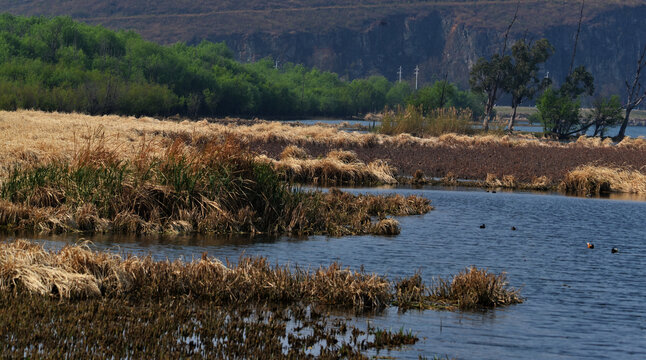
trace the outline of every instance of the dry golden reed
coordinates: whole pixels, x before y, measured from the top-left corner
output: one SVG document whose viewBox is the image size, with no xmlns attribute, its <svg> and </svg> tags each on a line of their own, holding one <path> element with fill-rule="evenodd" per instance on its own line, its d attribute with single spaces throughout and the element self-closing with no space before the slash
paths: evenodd
<svg viewBox="0 0 646 360">
<path fill-rule="evenodd" d="M 415 274 L 414 276 L 402 279 L 395 283 L 395 302 L 400 308 L 405 310 L 410 308 L 425 309 L 429 308 L 444 309 L 479 310 L 521 303 L 525 300 L 520 295 L 520 290 L 509 287 L 505 273 L 495 274 L 483 269 L 472 267 L 464 270 L 451 278 L 437 278 L 432 286 L 428 287 L 422 280 L 420 274 Z"/>
<path fill-rule="evenodd" d="M 188 139 L 177 137 L 169 145 L 141 142 L 137 152 L 127 156 L 122 152 L 123 147 L 109 148 L 102 131 L 88 138 L 69 158 L 13 167 L 4 178 L 0 177 L 0 229 L 45 232 L 85 231 L 90 232 L 155 233 L 222 233 L 319 234 L 340 235 L 374 233 L 393 234 L 398 227 L 375 226 L 371 217 L 410 214 L 410 203 L 397 196 L 364 196 L 344 195 L 340 192 L 297 191 L 291 188 L 282 176 L 265 161 L 261 161 L 242 144 L 229 137 L 221 142 L 200 137 Z M 302 180 L 331 179 L 338 183 L 379 181 L 376 177 L 386 178 L 389 167 L 361 164 L 353 153 L 333 150 L 328 163 L 312 173 L 304 173 Z M 423 214 L 430 210 L 429 200 L 421 199 L 410 200 L 416 207 L 414 214 Z M 363 200 L 382 197 L 383 201 Z"/>
<path fill-rule="evenodd" d="M 568 143 L 524 138 L 520 136 L 477 135 L 473 136 L 450 134 L 445 134 L 438 137 L 420 138 L 408 134 L 390 135 L 346 132 L 332 126 L 297 126 L 276 122 L 261 122 L 251 125 L 211 123 L 204 121 L 184 121 L 180 122 L 156 119 L 145 117 L 138 118 L 112 115 L 108 116 L 93 116 L 78 114 L 50 113 L 27 110 L 21 110 L 13 112 L 0 111 L 0 141 L 4 145 L 0 150 L 0 171 L 7 171 L 9 165 L 40 162 L 62 157 L 69 158 L 78 151 L 78 147 L 100 127 L 105 135 L 104 142 L 108 148 L 119 148 L 119 156 L 139 154 L 142 141 L 167 144 L 172 137 L 180 135 L 191 139 L 206 138 L 222 140 L 232 135 L 242 141 L 255 142 L 277 142 L 296 145 L 317 144 L 333 148 L 356 146 L 365 147 L 379 145 L 396 147 L 414 145 L 429 146 L 479 146 L 494 143 L 499 143 L 508 146 L 539 146 L 562 147 L 593 146 L 608 146 L 607 140 L 599 144 L 596 140 L 583 139 L 580 143 Z M 646 149 L 646 140 L 626 138 L 616 146 L 638 149 Z"/>
<path fill-rule="evenodd" d="M 583 194 L 596 194 L 614 192 L 633 193 L 646 194 L 646 176 L 643 172 L 635 170 L 600 166 L 590 165 L 586 165 L 577 168 L 567 173 L 559 186 L 560 191 Z"/>
<path fill-rule="evenodd" d="M 280 160 L 276 160 L 260 155 L 257 160 L 271 164 L 274 169 L 283 173 L 287 180 L 304 183 L 311 183 L 323 185 L 366 184 L 394 184 L 398 182 L 395 178 L 396 170 L 386 162 L 381 160 L 376 160 L 367 164 L 359 160 L 354 152 L 341 150 L 331 150 L 326 157 L 314 159 L 303 149 L 294 145 L 288 145 L 280 155 Z"/>
<path fill-rule="evenodd" d="M 461 309 L 474 309 L 491 308 L 521 303 L 523 302 L 518 289 L 508 288 L 508 284 L 505 272 L 498 275 L 491 273 L 484 269 L 478 269 L 475 267 L 470 267 L 459 273 L 449 280 L 447 279 L 438 278 L 435 285 L 431 290 L 430 299 L 456 306 Z"/>
<path fill-rule="evenodd" d="M 92 251 L 87 244 L 65 246 L 59 251 L 46 250 L 41 245 L 23 240 L 0 243 L 0 291 L 14 293 L 28 293 L 65 298 L 131 298 L 158 300 L 176 296 L 186 296 L 213 301 L 219 304 L 272 303 L 289 304 L 303 302 L 366 309 L 382 308 L 390 303 L 390 282 L 383 277 L 347 269 L 336 263 L 312 272 L 297 267 L 271 266 L 265 258 L 241 257 L 237 264 L 225 264 L 218 260 L 204 255 L 199 259 L 191 262 L 175 261 L 155 261 L 150 257 L 124 256 L 108 252 Z"/>
<path fill-rule="evenodd" d="M 116 298 L 158 301 L 175 297 L 186 297 L 222 304 L 240 305 L 257 303 L 282 304 L 320 304 L 359 309 L 381 309 L 393 303 L 403 309 L 411 308 L 452 307 L 463 309 L 478 309 L 509 305 L 522 302 L 518 290 L 508 288 L 505 273 L 497 275 L 473 267 L 461 272 L 450 280 L 439 279 L 434 287 L 426 287 L 419 274 L 392 283 L 385 277 L 344 268 L 338 262 L 312 272 L 299 267 L 271 266 L 265 258 L 241 257 L 237 264 L 224 263 L 205 254 L 199 259 L 188 262 L 177 260 L 154 261 L 150 256 L 142 257 L 90 250 L 89 244 L 67 245 L 58 251 L 44 249 L 42 245 L 23 240 L 0 243 L 0 292 L 16 294 L 34 294 L 66 299 Z"/>
</svg>

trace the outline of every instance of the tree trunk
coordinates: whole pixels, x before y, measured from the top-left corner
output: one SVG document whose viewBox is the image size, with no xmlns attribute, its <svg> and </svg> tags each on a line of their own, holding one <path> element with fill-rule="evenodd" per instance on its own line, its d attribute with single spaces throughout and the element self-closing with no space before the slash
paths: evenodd
<svg viewBox="0 0 646 360">
<path fill-rule="evenodd" d="M 516 118 L 517 113 L 517 109 L 518 105 L 513 105 L 512 107 L 513 109 L 511 117 L 508 124 L 508 130 L 510 133 L 514 131 L 515 120 Z"/>
<path fill-rule="evenodd" d="M 483 122 L 483 130 L 488 132 L 489 128 L 489 124 L 493 117 L 493 110 L 495 103 L 497 95 L 497 85 L 492 91 L 492 93 L 488 95 L 488 100 L 485 109 L 485 114 Z"/>
<path fill-rule="evenodd" d="M 615 139 L 617 141 L 622 141 L 625 136 L 625 131 L 629 122 L 630 114 L 633 109 L 632 107 L 626 107 L 625 113 L 625 117 L 623 121 L 618 134 Z"/>
</svg>

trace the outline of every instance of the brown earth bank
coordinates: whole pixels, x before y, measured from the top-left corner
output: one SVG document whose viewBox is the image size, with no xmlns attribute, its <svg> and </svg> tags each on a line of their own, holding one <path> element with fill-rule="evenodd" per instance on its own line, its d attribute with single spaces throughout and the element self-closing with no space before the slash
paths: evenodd
<svg viewBox="0 0 646 360">
<path fill-rule="evenodd" d="M 514 176 L 517 181 L 530 182 L 538 177 L 545 176 L 555 183 L 561 181 L 569 171 L 586 164 L 611 167 L 626 167 L 640 169 L 646 165 L 646 150 L 615 146 L 605 147 L 556 147 L 540 145 L 511 146 L 506 143 L 466 144 L 438 144 L 433 146 L 411 143 L 395 147 L 384 144 L 371 144 L 367 146 L 356 144 L 339 146 L 317 143 L 298 144 L 313 157 L 325 156 L 331 149 L 340 149 L 354 151 L 359 159 L 367 163 L 379 159 L 385 160 L 399 170 L 399 175 L 410 176 L 420 169 L 427 177 L 443 177 L 452 172 L 458 179 L 485 180 L 489 173 L 501 178 L 507 174 Z M 292 144 L 287 141 L 251 142 L 252 150 L 277 159 L 286 146 Z"/>
</svg>

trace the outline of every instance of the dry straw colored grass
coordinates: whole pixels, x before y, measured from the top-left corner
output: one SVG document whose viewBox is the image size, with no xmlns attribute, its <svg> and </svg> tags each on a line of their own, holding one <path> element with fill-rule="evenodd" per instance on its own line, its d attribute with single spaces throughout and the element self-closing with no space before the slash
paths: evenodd
<svg viewBox="0 0 646 360">
<path fill-rule="evenodd" d="M 427 287 L 419 274 L 398 281 L 395 285 L 395 301 L 399 307 L 405 309 L 414 308 L 423 309 L 427 308 L 446 309 L 476 310 L 492 308 L 521 303 L 525 300 L 520 295 L 520 289 L 509 288 L 505 273 L 495 274 L 483 269 L 479 269 L 475 267 L 470 267 L 448 279 L 438 278 L 431 287 Z"/>
<path fill-rule="evenodd" d="M 91 134 L 100 126 L 105 136 L 104 140 L 108 148 L 119 148 L 120 155 L 133 155 L 139 152 L 140 142 L 160 142 L 166 145 L 178 136 L 191 139 L 202 138 L 222 140 L 231 135 L 241 140 L 252 142 L 279 142 L 296 145 L 317 144 L 333 148 L 356 146 L 366 147 L 378 145 L 397 147 L 415 145 L 434 147 L 435 146 L 481 146 L 494 143 L 499 143 L 505 146 L 548 146 L 552 147 L 601 146 L 608 146 L 607 141 L 598 143 L 597 139 L 589 140 L 583 138 L 580 142 L 564 143 L 524 138 L 519 136 L 477 135 L 473 136 L 449 134 L 445 134 L 438 137 L 420 138 L 405 134 L 394 135 L 349 133 L 332 126 L 297 126 L 275 122 L 260 122 L 250 125 L 241 125 L 234 121 L 227 123 L 210 123 L 206 121 L 169 121 L 143 117 L 139 118 L 119 116 L 93 116 L 77 114 L 51 113 L 36 111 L 21 110 L 13 112 L 0 111 L 0 142 L 4 145 L 0 150 L 0 164 L 5 172 L 10 164 L 39 162 L 62 157 L 71 157 Z M 636 149 L 646 149 L 646 140 L 625 138 L 618 146 Z"/>
<path fill-rule="evenodd" d="M 58 251 L 46 250 L 41 245 L 23 240 L 0 243 L 0 292 L 16 294 L 34 294 L 66 299 L 111 298 L 161 301 L 174 297 L 184 297 L 210 301 L 216 304 L 229 304 L 238 305 L 259 303 L 280 304 L 323 304 L 362 310 L 383 308 L 393 303 L 403 309 L 411 308 L 452 307 L 466 310 L 497 307 L 522 302 L 518 290 L 508 288 L 504 273 L 497 275 L 473 267 L 458 274 L 450 280 L 439 279 L 434 287 L 427 287 L 418 274 L 393 283 L 383 276 L 347 269 L 336 263 L 313 272 L 297 267 L 271 266 L 265 258 L 241 257 L 237 264 L 223 263 L 204 254 L 201 259 L 189 262 L 177 261 L 155 261 L 150 257 L 125 256 L 103 251 L 92 251 L 87 244 L 67 245 Z"/>
<path fill-rule="evenodd" d="M 222 233 L 321 234 L 340 235 L 374 233 L 393 234 L 395 228 L 376 224 L 388 215 L 423 214 L 431 210 L 428 200 L 395 196 L 354 196 L 335 191 L 327 193 L 294 191 L 266 161 L 261 161 L 243 144 L 229 137 L 223 141 L 202 137 L 173 137 L 169 143 L 142 140 L 135 148 L 136 152 L 125 151 L 127 144 L 115 145 L 107 139 L 104 129 L 99 129 L 74 152 L 56 159 L 13 166 L 4 178 L 0 177 L 0 229 L 46 232 L 86 231 L 91 232 L 154 233 Z M 338 177 L 339 182 L 363 181 L 380 172 L 368 166 L 361 165 L 353 154 L 337 150 L 330 155 L 343 169 L 324 167 L 317 176 Z M 411 214 L 411 204 L 417 207 Z"/>
<path fill-rule="evenodd" d="M 497 275 L 489 272 L 485 269 L 478 269 L 475 267 L 470 267 L 459 273 L 450 280 L 439 278 L 432 289 L 430 298 L 437 301 L 446 302 L 453 304 L 461 309 L 472 309 L 491 308 L 521 303 L 523 302 L 518 289 L 509 289 L 505 273 L 501 273 Z"/>
<path fill-rule="evenodd" d="M 563 180 L 559 185 L 559 189 L 566 192 L 582 194 L 596 194 L 613 192 L 634 193 L 642 194 L 646 193 L 646 176 L 643 172 L 635 170 L 600 166 L 590 165 L 586 165 L 577 168 L 567 173 Z"/>
<path fill-rule="evenodd" d="M 176 261 L 154 261 L 151 257 L 121 256 L 113 253 L 93 251 L 86 245 L 68 245 L 57 252 L 44 249 L 41 245 L 22 240 L 0 243 L 0 292 L 28 293 L 65 298 L 131 298 L 161 300 L 176 296 L 185 296 L 212 301 L 218 304 L 272 303 L 289 304 L 302 302 L 366 309 L 381 308 L 389 304 L 391 296 L 391 285 L 387 279 L 373 274 L 351 271 L 336 263 L 312 272 L 299 268 L 292 269 L 286 266 L 271 266 L 265 258 L 240 258 L 237 264 L 225 264 L 218 260 L 203 255 L 201 259 L 190 262 Z"/>
<path fill-rule="evenodd" d="M 515 176 L 511 175 L 504 175 L 501 180 L 494 174 L 488 173 L 486 179 L 480 184 L 483 186 L 489 188 L 523 189 L 528 190 L 545 190 L 554 189 L 556 186 L 552 180 L 545 176 L 534 177 L 531 182 L 522 182 L 517 180 Z"/>
<path fill-rule="evenodd" d="M 294 145 L 288 145 L 280 155 L 280 160 L 275 160 L 262 155 L 257 159 L 271 164 L 273 168 L 283 173 L 287 180 L 304 183 L 311 183 L 323 185 L 366 184 L 396 184 L 396 169 L 383 160 L 376 160 L 367 164 L 359 160 L 354 152 L 341 150 L 331 150 L 325 157 L 314 159 L 310 157 L 306 150 Z"/>
<path fill-rule="evenodd" d="M 448 133 L 472 134 L 476 133 L 471 124 L 472 114 L 470 110 L 461 110 L 453 108 L 443 109 L 445 108 L 435 109 L 424 115 L 420 109 L 412 105 L 408 105 L 405 109 L 398 108 L 396 112 L 386 112 L 382 118 L 381 125 L 378 129 L 380 133 L 392 135 L 406 133 L 421 137 L 438 136 Z"/>
</svg>

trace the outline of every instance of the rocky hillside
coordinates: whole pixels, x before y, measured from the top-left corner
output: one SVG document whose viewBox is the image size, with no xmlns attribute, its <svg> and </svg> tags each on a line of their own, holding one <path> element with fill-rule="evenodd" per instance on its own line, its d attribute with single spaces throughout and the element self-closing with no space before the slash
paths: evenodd
<svg viewBox="0 0 646 360">
<path fill-rule="evenodd" d="M 197 43 L 203 39 L 227 42 L 240 60 L 250 61 L 269 56 L 282 62 L 289 61 L 334 71 L 351 78 L 378 73 L 395 80 L 399 66 L 403 67 L 405 79 L 412 80 L 414 66 L 420 65 L 420 82 L 427 82 L 448 73 L 448 78 L 466 85 L 469 67 L 478 57 L 490 54 L 501 46 L 504 29 L 512 18 L 517 0 L 438 1 L 334 0 L 242 0 L 206 1 L 172 0 L 48 0 L 0 0 L 0 11 L 30 15 L 70 15 L 74 18 L 92 24 L 101 24 L 114 29 L 130 29 L 142 34 L 145 38 L 162 43 L 184 42 Z M 607 1 L 587 0 L 584 12 L 584 19 L 576 63 L 588 66 L 596 77 L 598 89 L 603 93 L 623 92 L 623 80 L 631 73 L 639 50 L 646 42 L 646 0 Z M 547 37 L 558 50 L 545 69 L 557 82 L 564 77 L 569 65 L 579 12 L 580 0 L 545 1 L 521 0 L 518 20 L 511 36 L 532 38 Z"/>
</svg>

